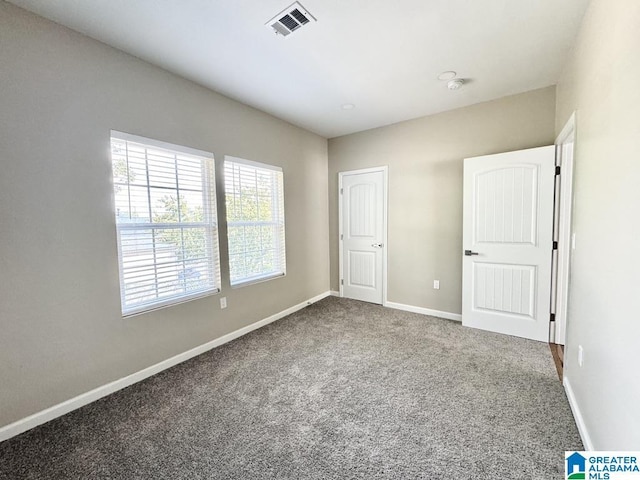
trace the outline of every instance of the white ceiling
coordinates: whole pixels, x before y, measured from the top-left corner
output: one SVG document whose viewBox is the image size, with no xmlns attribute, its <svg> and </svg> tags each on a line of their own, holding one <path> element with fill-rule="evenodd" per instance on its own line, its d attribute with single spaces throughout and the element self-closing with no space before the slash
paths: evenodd
<svg viewBox="0 0 640 480">
<path fill-rule="evenodd" d="M 301 0 L 302 5 L 318 19 L 285 38 L 276 35 L 264 24 L 294 0 L 13 0 L 10 2 L 169 70 L 239 101 L 329 138 L 385 125 L 555 84 L 558 78 L 589 0 Z M 444 70 L 454 70 L 469 82 L 459 91 L 450 91 L 435 77 Z M 356 104 L 353 110 L 342 110 L 342 103 Z"/>
</svg>

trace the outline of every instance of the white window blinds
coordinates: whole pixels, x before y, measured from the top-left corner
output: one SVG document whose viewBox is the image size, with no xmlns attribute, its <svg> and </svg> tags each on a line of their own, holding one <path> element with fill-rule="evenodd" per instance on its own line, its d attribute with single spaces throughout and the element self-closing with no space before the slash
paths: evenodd
<svg viewBox="0 0 640 480">
<path fill-rule="evenodd" d="M 118 242 L 122 312 L 127 315 L 183 301 L 219 291 L 220 279 L 214 168 L 212 154 L 118 132 L 111 131 L 111 149 L 114 184 L 115 212 Z"/>
<path fill-rule="evenodd" d="M 286 274 L 286 269 L 284 200 L 282 168 L 231 157 L 225 157 L 225 185 L 230 273 L 230 282 L 232 286 L 255 282 Z"/>
</svg>

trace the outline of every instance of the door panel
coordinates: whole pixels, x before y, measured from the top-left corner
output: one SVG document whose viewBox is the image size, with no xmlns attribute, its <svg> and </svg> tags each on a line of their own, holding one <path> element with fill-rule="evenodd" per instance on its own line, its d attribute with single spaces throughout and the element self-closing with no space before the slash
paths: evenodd
<svg viewBox="0 0 640 480">
<path fill-rule="evenodd" d="M 363 237 L 375 240 L 377 234 L 376 229 L 378 223 L 375 214 L 376 195 L 378 194 L 375 179 L 370 182 L 366 179 L 357 178 L 355 181 L 368 182 L 366 183 L 351 184 L 354 180 L 350 177 L 346 179 L 347 186 L 343 188 L 346 193 L 349 216 L 347 235 L 351 238 Z M 346 180 L 343 176 L 343 185 Z"/>
<path fill-rule="evenodd" d="M 523 243 L 534 244 L 536 236 L 537 202 L 536 202 L 538 167 L 534 166 L 516 166 L 505 168 L 499 168 L 477 174 L 476 179 L 475 199 L 477 210 L 474 225 L 476 243 Z"/>
<path fill-rule="evenodd" d="M 553 193 L 555 168 L 554 147 L 550 146 L 515 152 L 464 159 L 464 210 L 463 241 L 466 252 L 463 262 L 463 325 L 548 342 L 549 330 L 550 292 L 553 212 Z"/>
<path fill-rule="evenodd" d="M 519 315 L 535 319 L 535 307 L 534 303 L 535 295 L 534 287 L 536 282 L 536 266 L 517 265 L 495 264 L 475 262 L 473 266 L 473 280 L 475 287 L 473 298 L 473 309 L 479 311 L 493 311 Z"/>
<path fill-rule="evenodd" d="M 348 259 L 349 267 L 347 270 L 348 275 L 348 280 L 347 285 L 362 287 L 376 288 L 376 259 L 376 252 L 365 252 L 352 250 L 348 252 L 349 260 Z"/>
<path fill-rule="evenodd" d="M 383 259 L 384 240 L 386 236 L 384 221 L 384 170 L 363 173 L 345 172 L 340 175 L 341 183 L 341 196 L 342 276 L 341 295 L 346 297 L 381 304 L 383 303 Z"/>
</svg>

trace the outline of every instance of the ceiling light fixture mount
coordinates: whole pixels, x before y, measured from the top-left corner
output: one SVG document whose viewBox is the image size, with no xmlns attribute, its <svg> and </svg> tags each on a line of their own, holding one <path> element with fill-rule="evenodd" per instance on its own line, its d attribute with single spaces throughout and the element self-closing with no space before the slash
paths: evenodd
<svg viewBox="0 0 640 480">
<path fill-rule="evenodd" d="M 447 82 L 447 88 L 450 90 L 456 90 L 460 89 L 463 85 L 464 83 L 464 79 L 459 78 L 455 78 Z"/>
</svg>

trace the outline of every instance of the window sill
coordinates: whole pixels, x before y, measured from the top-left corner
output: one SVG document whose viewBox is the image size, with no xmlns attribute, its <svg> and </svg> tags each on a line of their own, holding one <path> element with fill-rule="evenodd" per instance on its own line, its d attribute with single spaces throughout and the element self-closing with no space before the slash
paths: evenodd
<svg viewBox="0 0 640 480">
<path fill-rule="evenodd" d="M 217 289 L 201 292 L 188 296 L 178 298 L 170 299 L 166 301 L 147 306 L 142 306 L 122 313 L 122 318 L 125 319 L 159 310 L 207 297 L 215 295 L 220 293 L 222 289 L 218 288 Z"/>
<path fill-rule="evenodd" d="M 231 288 L 234 289 L 265 282 L 275 279 L 285 277 L 287 273 L 276 273 L 278 274 L 273 274 L 265 276 L 258 277 L 254 277 L 250 279 L 240 282 L 233 284 L 231 284 Z"/>
</svg>

